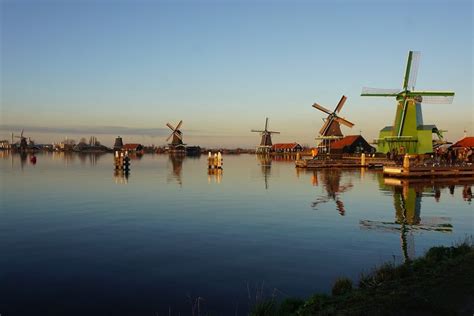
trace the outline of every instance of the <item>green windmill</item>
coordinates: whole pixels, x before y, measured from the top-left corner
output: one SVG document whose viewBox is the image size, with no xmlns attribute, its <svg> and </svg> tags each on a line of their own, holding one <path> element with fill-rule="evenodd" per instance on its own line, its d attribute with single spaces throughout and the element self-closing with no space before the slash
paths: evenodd
<svg viewBox="0 0 474 316">
<path fill-rule="evenodd" d="M 452 103 L 455 93 L 447 91 L 418 91 L 414 88 L 416 81 L 420 57 L 420 52 L 409 51 L 408 57 L 402 90 L 398 89 L 389 89 L 363 88 L 361 96 L 395 97 L 397 101 L 397 106 L 395 118 L 393 126 L 387 126 L 381 130 L 377 142 L 379 152 L 385 153 L 393 150 L 402 151 L 412 154 L 420 154 L 433 152 L 433 133 L 438 135 L 439 131 L 435 125 L 424 125 L 422 113 L 421 103 L 442 104 Z"/>
</svg>

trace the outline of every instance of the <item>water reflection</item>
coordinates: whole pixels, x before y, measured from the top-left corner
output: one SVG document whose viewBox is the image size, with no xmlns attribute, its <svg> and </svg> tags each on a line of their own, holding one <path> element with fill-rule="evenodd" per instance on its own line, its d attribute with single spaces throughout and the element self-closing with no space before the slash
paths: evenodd
<svg viewBox="0 0 474 316">
<path fill-rule="evenodd" d="M 450 194 L 454 194 L 455 184 L 463 185 L 463 192 L 462 196 L 464 200 L 470 202 L 469 192 L 472 192 L 471 187 L 474 182 L 473 178 L 461 183 L 458 178 L 452 181 L 448 180 L 434 181 L 414 181 L 385 178 L 380 183 L 380 190 L 393 195 L 393 206 L 395 210 L 395 220 L 386 222 L 384 221 L 360 220 L 360 225 L 361 229 L 384 231 L 398 232 L 400 236 L 401 249 L 404 260 L 409 261 L 415 257 L 414 247 L 415 243 L 414 234 L 417 231 L 429 231 L 443 233 L 451 233 L 453 230 L 450 217 L 430 216 L 432 217 L 421 216 L 421 212 L 422 198 L 434 197 L 436 202 L 440 201 L 442 189 L 449 188 Z"/>
<path fill-rule="evenodd" d="M 87 161 L 88 163 L 89 161 L 89 165 L 93 166 L 97 165 L 98 162 L 101 157 L 102 156 L 106 154 L 106 153 L 101 152 L 93 153 L 84 153 L 80 152 L 82 153 L 77 153 L 77 155 L 82 165 L 85 165 Z"/>
<path fill-rule="evenodd" d="M 272 157 L 269 155 L 264 155 L 258 154 L 260 155 L 256 155 L 256 157 L 261 167 L 261 171 L 263 176 L 265 185 L 265 189 L 268 190 L 269 186 L 268 183 L 269 178 L 271 175 Z"/>
<path fill-rule="evenodd" d="M 62 160 L 66 166 L 70 164 L 74 163 L 75 160 L 77 155 L 75 154 L 77 153 L 70 152 L 54 151 L 52 154 L 53 161 L 54 160 Z"/>
<path fill-rule="evenodd" d="M 215 183 L 220 184 L 222 180 L 223 170 L 224 169 L 219 169 L 216 168 L 212 169 L 208 169 L 208 183 L 214 182 Z"/>
<path fill-rule="evenodd" d="M 341 198 L 341 194 L 351 189 L 353 185 L 350 181 L 341 185 L 341 177 L 343 170 L 336 168 L 325 168 L 327 169 L 314 170 L 311 179 L 311 181 L 314 186 L 318 186 L 322 184 L 327 194 L 318 197 L 311 205 L 313 209 L 318 209 L 319 205 L 331 201 L 335 201 L 336 208 L 341 216 L 344 216 L 346 212 L 345 206 Z"/>
<path fill-rule="evenodd" d="M 0 153 L 0 158 L 5 159 L 5 160 L 10 159 L 11 168 L 16 168 L 14 167 L 18 166 L 18 162 L 21 169 L 22 171 L 29 161 L 31 165 L 35 165 L 36 163 L 36 157 L 34 153 L 33 152 L 21 151 L 1 150 Z"/>
<path fill-rule="evenodd" d="M 116 184 L 128 184 L 129 175 L 129 171 L 127 170 L 119 169 L 115 169 L 114 172 L 114 179 Z"/>
<path fill-rule="evenodd" d="M 172 171 L 170 175 L 168 176 L 167 181 L 169 182 L 173 180 L 174 180 L 178 183 L 181 188 L 182 184 L 182 168 L 183 162 L 185 158 L 185 155 L 177 153 L 170 153 L 169 156 L 169 160 L 171 163 L 172 167 Z"/>
</svg>

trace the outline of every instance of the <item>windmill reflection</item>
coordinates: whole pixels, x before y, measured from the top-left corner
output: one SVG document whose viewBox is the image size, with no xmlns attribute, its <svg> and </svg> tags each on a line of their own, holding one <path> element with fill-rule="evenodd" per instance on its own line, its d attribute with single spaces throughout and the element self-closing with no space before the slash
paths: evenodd
<svg viewBox="0 0 474 316">
<path fill-rule="evenodd" d="M 313 209 L 318 209 L 319 205 L 330 201 L 334 201 L 336 205 L 336 208 L 341 216 L 344 216 L 346 211 L 344 204 L 341 198 L 341 194 L 349 190 L 353 187 L 353 183 L 349 182 L 341 185 L 341 177 L 343 170 L 336 168 L 329 168 L 325 169 L 322 169 L 318 171 L 313 171 L 312 180 L 312 184 L 317 187 L 321 182 L 326 192 L 326 194 L 318 197 L 311 205 Z"/>
<path fill-rule="evenodd" d="M 10 158 L 11 162 L 11 168 L 14 168 L 16 163 L 13 162 L 17 159 L 17 155 L 18 155 L 20 163 L 20 167 L 22 171 L 23 170 L 28 161 L 28 153 L 24 151 L 12 151 L 8 150 L 6 151 L 0 151 L 2 155 L 0 156 L 3 158 Z"/>
<path fill-rule="evenodd" d="M 267 191 L 269 187 L 268 182 L 271 175 L 272 158 L 270 155 L 266 154 L 257 154 L 256 156 L 261 168 L 261 171 L 264 178 L 265 188 Z"/>
<path fill-rule="evenodd" d="M 169 161 L 171 162 L 172 168 L 172 172 L 168 178 L 168 183 L 172 179 L 174 179 L 181 187 L 182 185 L 182 177 L 181 175 L 182 171 L 182 167 L 185 156 L 184 154 L 174 153 L 170 153 L 169 156 Z"/>
<path fill-rule="evenodd" d="M 381 185 L 381 190 L 389 193 L 393 195 L 393 203 L 395 210 L 395 221 L 391 222 L 364 220 L 359 221 L 361 229 L 375 230 L 391 232 L 398 232 L 400 235 L 401 248 L 404 261 L 408 261 L 414 258 L 415 255 L 414 248 L 415 241 L 414 236 L 415 231 L 430 231 L 444 233 L 451 233 L 453 230 L 450 217 L 421 217 L 421 201 L 423 196 L 425 198 L 432 197 L 438 202 L 441 197 L 441 190 L 447 187 L 452 195 L 453 194 L 455 185 L 448 180 L 421 182 L 411 182 L 407 180 L 392 179 L 386 178 Z M 463 199 L 468 201 L 468 194 L 464 194 L 471 191 L 471 187 L 474 182 L 473 178 L 464 183 L 460 183 L 458 179 L 456 184 L 463 186 Z"/>
</svg>

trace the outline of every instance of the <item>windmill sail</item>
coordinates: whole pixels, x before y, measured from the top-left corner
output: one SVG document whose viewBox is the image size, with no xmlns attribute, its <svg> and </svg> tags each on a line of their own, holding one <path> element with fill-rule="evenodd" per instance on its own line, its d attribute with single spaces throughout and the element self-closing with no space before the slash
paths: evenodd
<svg viewBox="0 0 474 316">
<path fill-rule="evenodd" d="M 340 123 L 348 127 L 352 128 L 354 125 L 355 124 L 345 119 L 340 117 L 336 117 L 335 120 Z"/>
<path fill-rule="evenodd" d="M 340 100 L 337 106 L 336 107 L 335 112 L 338 113 L 340 112 L 344 104 L 347 99 L 347 97 L 343 95 Z"/>
<path fill-rule="evenodd" d="M 421 53 L 419 52 L 410 52 L 411 54 L 411 63 L 409 68 L 407 86 L 403 88 L 409 90 L 413 90 L 416 83 L 418 72 L 420 60 Z"/>
<path fill-rule="evenodd" d="M 329 114 L 333 113 L 331 111 L 316 103 L 315 102 L 312 106 L 317 109 L 322 110 L 320 111 L 327 113 L 325 114 Z"/>
<path fill-rule="evenodd" d="M 455 95 L 449 95 L 443 96 L 439 95 L 441 96 L 423 96 L 421 97 L 422 103 L 433 104 L 450 104 L 453 102 L 454 96 Z"/>
<path fill-rule="evenodd" d="M 364 87 L 362 90 L 361 96 L 388 96 L 386 97 L 392 96 L 396 96 L 400 93 L 400 89 L 392 89 L 374 88 Z"/>
</svg>

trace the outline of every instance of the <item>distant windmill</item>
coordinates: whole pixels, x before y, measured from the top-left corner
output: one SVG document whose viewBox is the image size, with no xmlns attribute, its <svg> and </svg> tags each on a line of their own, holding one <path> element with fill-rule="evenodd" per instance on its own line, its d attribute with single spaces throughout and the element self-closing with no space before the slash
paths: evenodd
<svg viewBox="0 0 474 316">
<path fill-rule="evenodd" d="M 313 107 L 329 115 L 326 118 L 322 127 L 319 132 L 319 137 L 316 139 L 323 140 L 319 146 L 324 148 L 328 153 L 331 141 L 333 141 L 343 137 L 343 135 L 341 131 L 340 124 L 344 125 L 351 128 L 355 125 L 351 122 L 339 116 L 338 115 L 347 99 L 347 97 L 343 95 L 340 100 L 333 112 L 316 103 L 313 104 Z"/>
<path fill-rule="evenodd" d="M 24 130 L 23 128 L 19 136 L 14 136 L 15 138 L 19 138 L 20 140 L 20 142 L 19 149 L 23 151 L 27 149 L 28 145 L 27 141 L 27 137 L 25 137 L 23 136 L 24 132 Z M 13 133 L 12 136 L 13 138 Z"/>
<path fill-rule="evenodd" d="M 272 150 L 272 145 L 271 134 L 280 134 L 280 132 L 273 131 L 269 131 L 268 128 L 268 118 L 266 118 L 265 129 L 263 130 L 253 130 L 252 128 L 251 132 L 254 132 L 261 133 L 261 141 L 259 146 L 257 146 L 256 151 L 258 153 L 268 153 Z"/>
<path fill-rule="evenodd" d="M 392 150 L 399 150 L 402 146 L 406 153 L 426 153 L 433 152 L 432 133 L 436 134 L 438 129 L 435 125 L 423 125 L 423 121 L 421 103 L 443 104 L 452 103 L 455 93 L 448 91 L 416 91 L 414 87 L 416 82 L 419 65 L 420 56 L 420 52 L 409 51 L 408 57 L 402 89 L 389 89 L 363 88 L 361 96 L 396 97 L 397 105 L 395 118 L 393 126 L 388 126 L 381 130 L 377 141 L 378 145 L 378 152 L 388 152 Z"/>
<path fill-rule="evenodd" d="M 185 149 L 185 145 L 183 142 L 183 133 L 179 130 L 182 125 L 183 121 L 181 120 L 176 127 L 177 128 L 173 127 L 170 123 L 165 124 L 171 129 L 172 132 L 165 141 L 169 141 L 172 137 L 172 141 L 169 145 L 171 150 L 182 151 L 186 150 Z"/>
</svg>

